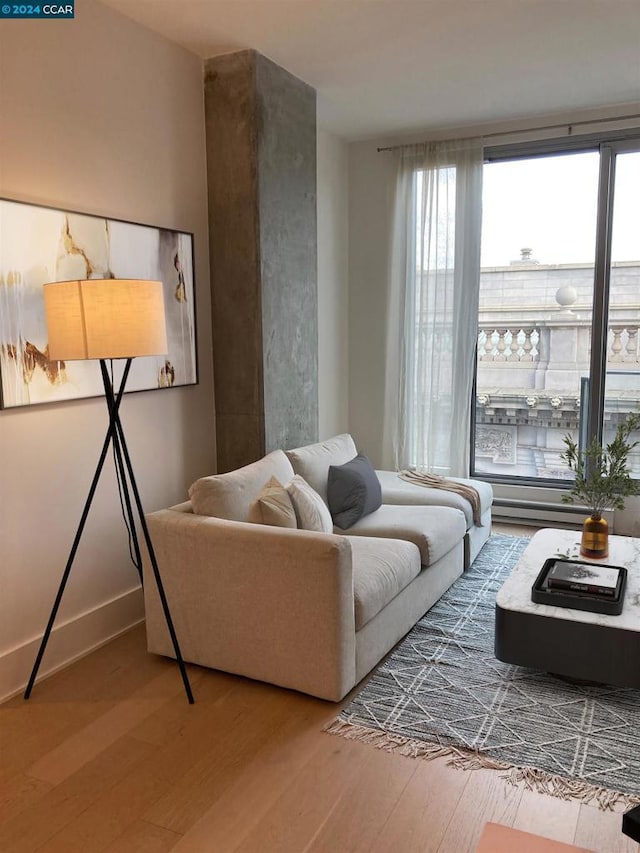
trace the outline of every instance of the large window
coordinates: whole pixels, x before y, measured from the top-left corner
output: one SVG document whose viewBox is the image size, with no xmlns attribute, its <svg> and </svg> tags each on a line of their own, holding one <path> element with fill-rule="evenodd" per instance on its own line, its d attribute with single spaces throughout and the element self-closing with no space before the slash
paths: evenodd
<svg viewBox="0 0 640 853">
<path fill-rule="evenodd" d="M 472 450 L 472 474 L 497 480 L 563 484 L 571 475 L 561 459 L 564 435 L 569 431 L 584 444 L 593 435 L 609 440 L 623 416 L 640 405 L 640 229 L 640 143 L 594 143 L 582 150 L 545 152 L 502 152 L 484 165 L 478 352 Z M 640 475 L 640 453 L 632 462 Z"/>
</svg>

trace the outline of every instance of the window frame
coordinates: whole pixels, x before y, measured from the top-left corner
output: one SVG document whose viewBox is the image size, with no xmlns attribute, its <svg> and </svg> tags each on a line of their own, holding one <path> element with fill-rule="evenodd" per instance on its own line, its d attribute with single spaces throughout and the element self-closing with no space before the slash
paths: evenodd
<svg viewBox="0 0 640 853">
<path fill-rule="evenodd" d="M 611 248 L 614 202 L 616 157 L 619 153 L 640 152 L 640 127 L 600 133 L 485 146 L 484 164 L 591 152 L 598 152 L 600 157 L 597 201 L 591 341 L 588 397 L 581 390 L 581 410 L 587 410 L 581 440 L 587 444 L 595 437 L 598 441 L 602 440 L 604 421 L 608 322 L 611 266 Z M 469 459 L 471 477 L 498 484 L 566 490 L 569 482 L 557 479 L 525 477 L 480 472 L 476 471 L 475 462 L 477 358 L 473 384 L 470 424 Z"/>
</svg>

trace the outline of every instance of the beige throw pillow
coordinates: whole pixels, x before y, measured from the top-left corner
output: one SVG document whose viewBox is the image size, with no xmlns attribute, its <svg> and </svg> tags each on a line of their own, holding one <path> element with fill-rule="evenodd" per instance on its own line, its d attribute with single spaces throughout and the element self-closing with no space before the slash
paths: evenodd
<svg viewBox="0 0 640 853">
<path fill-rule="evenodd" d="M 300 476 L 296 474 L 286 488 L 291 499 L 296 515 L 298 528 L 306 530 L 329 533 L 333 533 L 333 522 L 328 508 L 318 493 Z"/>
<path fill-rule="evenodd" d="M 261 490 L 270 477 L 276 477 L 280 483 L 288 483 L 295 473 L 288 459 L 282 450 L 277 449 L 255 462 L 229 472 L 200 478 L 188 490 L 194 514 L 203 515 L 244 522 L 248 520 L 249 507 L 257 500 Z"/>
<path fill-rule="evenodd" d="M 271 477 L 265 485 L 256 500 L 249 506 L 248 518 L 249 522 L 287 528 L 297 528 L 296 514 L 290 497 L 286 489 L 275 477 Z"/>
<path fill-rule="evenodd" d="M 285 451 L 295 473 L 303 477 L 308 484 L 318 493 L 327 504 L 327 489 L 328 473 L 330 465 L 342 465 L 355 457 L 358 453 L 351 435 L 345 433 L 315 444 L 308 445 Z"/>
</svg>

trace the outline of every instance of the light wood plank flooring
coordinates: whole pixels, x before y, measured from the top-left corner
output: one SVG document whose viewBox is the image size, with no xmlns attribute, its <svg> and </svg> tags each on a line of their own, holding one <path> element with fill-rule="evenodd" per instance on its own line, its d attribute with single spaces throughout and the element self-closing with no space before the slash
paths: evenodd
<svg viewBox="0 0 640 853">
<path fill-rule="evenodd" d="M 485 822 L 491 820 L 605 853 L 638 853 L 640 847 L 620 833 L 621 815 L 511 787 L 493 771 L 455 771 L 442 760 L 428 762 L 388 754 L 366 745 L 323 734 L 322 727 L 335 716 L 340 707 L 279 688 L 196 667 L 188 667 L 197 703 L 188 707 L 175 664 L 147 654 L 143 629 L 139 627 L 36 686 L 29 702 L 16 698 L 0 706 L 0 852 L 95 853 L 232 853 L 437 853 L 473 851 Z M 534 529 L 495 525 L 495 531 L 531 535 Z"/>
</svg>

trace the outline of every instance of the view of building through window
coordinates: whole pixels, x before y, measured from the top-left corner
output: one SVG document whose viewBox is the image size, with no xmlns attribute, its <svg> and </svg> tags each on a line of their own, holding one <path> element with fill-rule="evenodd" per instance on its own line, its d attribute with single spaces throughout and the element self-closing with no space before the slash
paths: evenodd
<svg viewBox="0 0 640 853">
<path fill-rule="evenodd" d="M 565 481 L 573 476 L 559 456 L 565 448 L 562 439 L 568 431 L 577 439 L 590 388 L 590 366 L 600 153 L 589 152 L 487 163 L 484 168 L 483 217 L 473 474 Z M 624 414 L 640 406 L 640 356 L 638 336 L 640 325 L 640 152 L 617 155 L 614 202 L 605 388 L 604 441 L 610 440 Z M 632 459 L 633 470 L 640 476 L 640 451 Z"/>
</svg>

